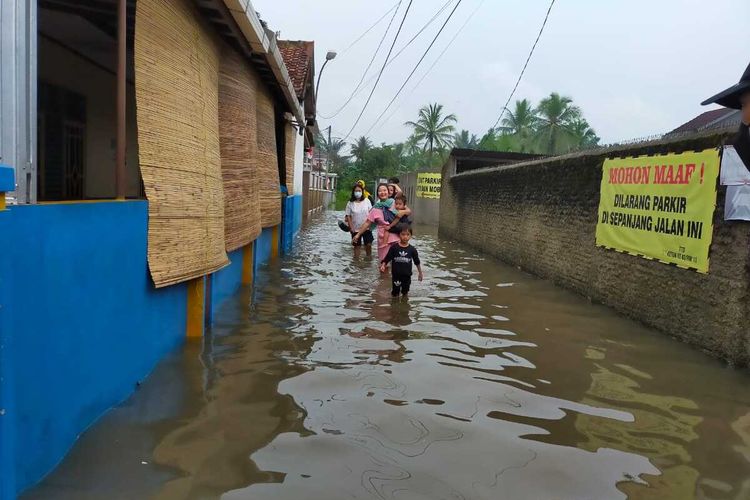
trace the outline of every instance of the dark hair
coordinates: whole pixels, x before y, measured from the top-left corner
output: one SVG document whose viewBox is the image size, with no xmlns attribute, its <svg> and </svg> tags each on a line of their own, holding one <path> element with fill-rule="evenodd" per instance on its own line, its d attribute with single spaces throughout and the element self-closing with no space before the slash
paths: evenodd
<svg viewBox="0 0 750 500">
<path fill-rule="evenodd" d="M 398 233 L 396 234 L 400 234 L 402 232 L 406 231 L 411 235 L 413 235 L 413 231 L 410 223 L 401 223 L 396 225 L 397 230 L 398 228 Z"/>
<path fill-rule="evenodd" d="M 358 200 L 357 198 L 355 198 L 354 193 L 356 189 L 358 189 L 362 191 L 362 196 L 359 200 L 363 200 L 366 199 L 364 189 L 359 183 L 355 183 L 353 187 L 352 186 L 351 196 L 349 201 L 354 202 Z"/>
<path fill-rule="evenodd" d="M 375 194 L 377 198 L 378 194 L 378 192 L 380 187 L 386 187 L 384 188 L 388 189 L 388 184 L 384 183 L 379 183 L 377 186 Z"/>
<path fill-rule="evenodd" d="M 407 203 L 407 197 L 402 193 L 397 193 L 394 197 L 394 201 L 401 200 L 402 200 L 405 206 Z"/>
<path fill-rule="evenodd" d="M 399 178 L 395 177 L 392 177 L 388 179 L 388 183 L 391 184 L 400 184 L 400 182 Z"/>
</svg>

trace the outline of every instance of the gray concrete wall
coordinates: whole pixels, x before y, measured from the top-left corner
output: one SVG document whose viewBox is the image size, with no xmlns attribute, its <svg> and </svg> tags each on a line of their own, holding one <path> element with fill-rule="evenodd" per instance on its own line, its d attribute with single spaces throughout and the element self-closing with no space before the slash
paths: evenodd
<svg viewBox="0 0 750 500">
<path fill-rule="evenodd" d="M 401 189 L 407 197 L 409 207 L 413 210 L 415 223 L 437 226 L 439 222 L 440 204 L 440 199 L 433 199 L 419 198 L 416 193 L 417 175 L 416 171 L 408 174 L 403 174 L 399 177 Z M 437 172 L 434 169 L 429 172 Z"/>
<path fill-rule="evenodd" d="M 590 153 L 570 155 L 509 166 L 491 168 L 455 175 L 451 163 L 444 166 L 439 229 L 441 236 L 457 240 L 614 308 L 624 314 L 738 365 L 748 366 L 750 359 L 750 223 L 723 221 L 724 187 L 718 188 L 709 274 L 705 275 L 649 260 L 596 247 L 595 238 L 603 160 L 609 156 L 629 156 L 704 149 L 720 145 L 727 135 L 715 134 L 642 144 Z"/>
</svg>

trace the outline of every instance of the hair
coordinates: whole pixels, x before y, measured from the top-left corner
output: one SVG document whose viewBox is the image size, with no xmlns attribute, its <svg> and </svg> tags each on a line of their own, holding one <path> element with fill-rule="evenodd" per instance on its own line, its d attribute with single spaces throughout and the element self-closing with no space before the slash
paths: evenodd
<svg viewBox="0 0 750 500">
<path fill-rule="evenodd" d="M 378 184 L 375 192 L 376 196 L 378 196 L 378 192 L 381 187 L 385 187 L 387 191 L 388 187 L 389 186 L 385 183 L 381 183 L 379 184 Z"/>
<path fill-rule="evenodd" d="M 388 183 L 391 184 L 400 184 L 400 182 L 399 178 L 395 177 L 392 177 L 388 179 Z"/>
<path fill-rule="evenodd" d="M 402 193 L 397 193 L 394 197 L 394 201 L 398 201 L 399 200 L 403 201 L 404 205 L 408 204 L 407 203 L 407 197 Z"/>
<path fill-rule="evenodd" d="M 399 223 L 401 224 L 397 224 L 396 228 L 398 229 L 398 235 L 402 232 L 406 231 L 411 235 L 413 235 L 413 230 L 411 224 L 407 223 Z"/>
<path fill-rule="evenodd" d="M 364 189 L 359 183 L 355 183 L 353 187 L 352 188 L 350 199 L 349 201 L 353 202 L 357 201 L 357 198 L 355 198 L 354 193 L 356 189 L 357 189 L 361 190 L 363 195 L 359 200 L 365 200 Z"/>
</svg>

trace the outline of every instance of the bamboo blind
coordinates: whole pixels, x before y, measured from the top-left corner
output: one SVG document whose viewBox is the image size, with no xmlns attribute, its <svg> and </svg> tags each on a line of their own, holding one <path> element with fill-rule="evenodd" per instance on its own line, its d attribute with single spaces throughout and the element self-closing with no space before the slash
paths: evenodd
<svg viewBox="0 0 750 500">
<path fill-rule="evenodd" d="M 285 127 L 285 153 L 286 175 L 286 183 L 288 195 L 293 195 L 294 177 L 294 171 L 295 149 L 297 132 L 294 126 L 288 123 Z"/>
<path fill-rule="evenodd" d="M 256 122 L 256 93 L 260 83 L 259 79 L 237 51 L 225 46 L 222 51 L 219 78 L 219 124 L 221 159 L 221 168 L 224 188 L 225 238 L 227 251 L 231 251 L 250 243 L 261 234 L 261 220 L 259 192 L 256 176 L 257 165 Z"/>
<path fill-rule="evenodd" d="M 276 146 L 275 117 L 273 102 L 270 92 L 264 85 L 260 85 L 257 94 L 257 137 L 258 177 L 260 193 L 261 225 L 266 228 L 278 225 L 281 221 L 281 200 L 278 163 Z"/>
<path fill-rule="evenodd" d="M 209 30 L 201 23 L 199 14 L 188 0 L 138 0 L 136 4 L 135 49 L 136 97 L 140 168 L 149 205 L 148 259 L 151 276 L 156 286 L 161 287 L 181 282 L 216 271 L 228 263 L 224 241 L 224 204 L 219 149 L 218 98 L 219 46 Z"/>
</svg>

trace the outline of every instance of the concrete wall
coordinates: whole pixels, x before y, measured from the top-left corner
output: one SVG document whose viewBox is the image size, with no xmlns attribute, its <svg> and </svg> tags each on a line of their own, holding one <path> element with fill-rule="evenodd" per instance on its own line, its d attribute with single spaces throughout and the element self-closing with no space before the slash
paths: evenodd
<svg viewBox="0 0 750 500">
<path fill-rule="evenodd" d="M 113 74 L 87 61 L 75 53 L 44 37 L 39 38 L 39 63 L 38 72 L 40 80 L 86 96 L 86 131 L 85 146 L 86 150 L 84 198 L 113 198 L 115 193 L 116 82 Z M 127 166 L 126 170 L 127 196 L 137 196 L 140 192 L 140 176 L 138 168 L 138 152 L 134 86 L 128 83 L 126 108 L 128 112 L 127 119 Z"/>
<path fill-rule="evenodd" d="M 165 354 L 180 344 L 185 335 L 186 315 L 186 286 L 178 285 L 156 290 L 149 278 L 146 259 L 147 205 L 146 201 L 16 206 L 0 213 L 0 233 L 13 243 L 4 246 L 0 258 L 0 409 L 0 498 L 13 498 L 16 493 L 34 484 L 61 460 L 77 437 L 104 412 L 127 397 Z"/>
<path fill-rule="evenodd" d="M 420 198 L 416 196 L 417 175 L 416 171 L 408 174 L 404 174 L 399 177 L 401 187 L 408 200 L 408 204 L 414 214 L 414 220 L 416 224 L 439 225 L 440 199 L 434 199 Z"/>
<path fill-rule="evenodd" d="M 516 165 L 479 170 L 451 176 L 453 169 L 449 163 L 444 167 L 440 211 L 440 235 L 460 241 L 610 306 L 624 314 L 738 365 L 747 365 L 750 359 L 750 223 L 723 221 L 724 188 L 719 186 L 709 274 L 705 275 L 641 258 L 596 247 L 595 238 L 603 160 L 608 156 L 629 156 L 704 149 L 719 145 L 725 137 L 715 134 L 658 143 L 649 143 L 594 153 L 566 156 Z"/>
</svg>

